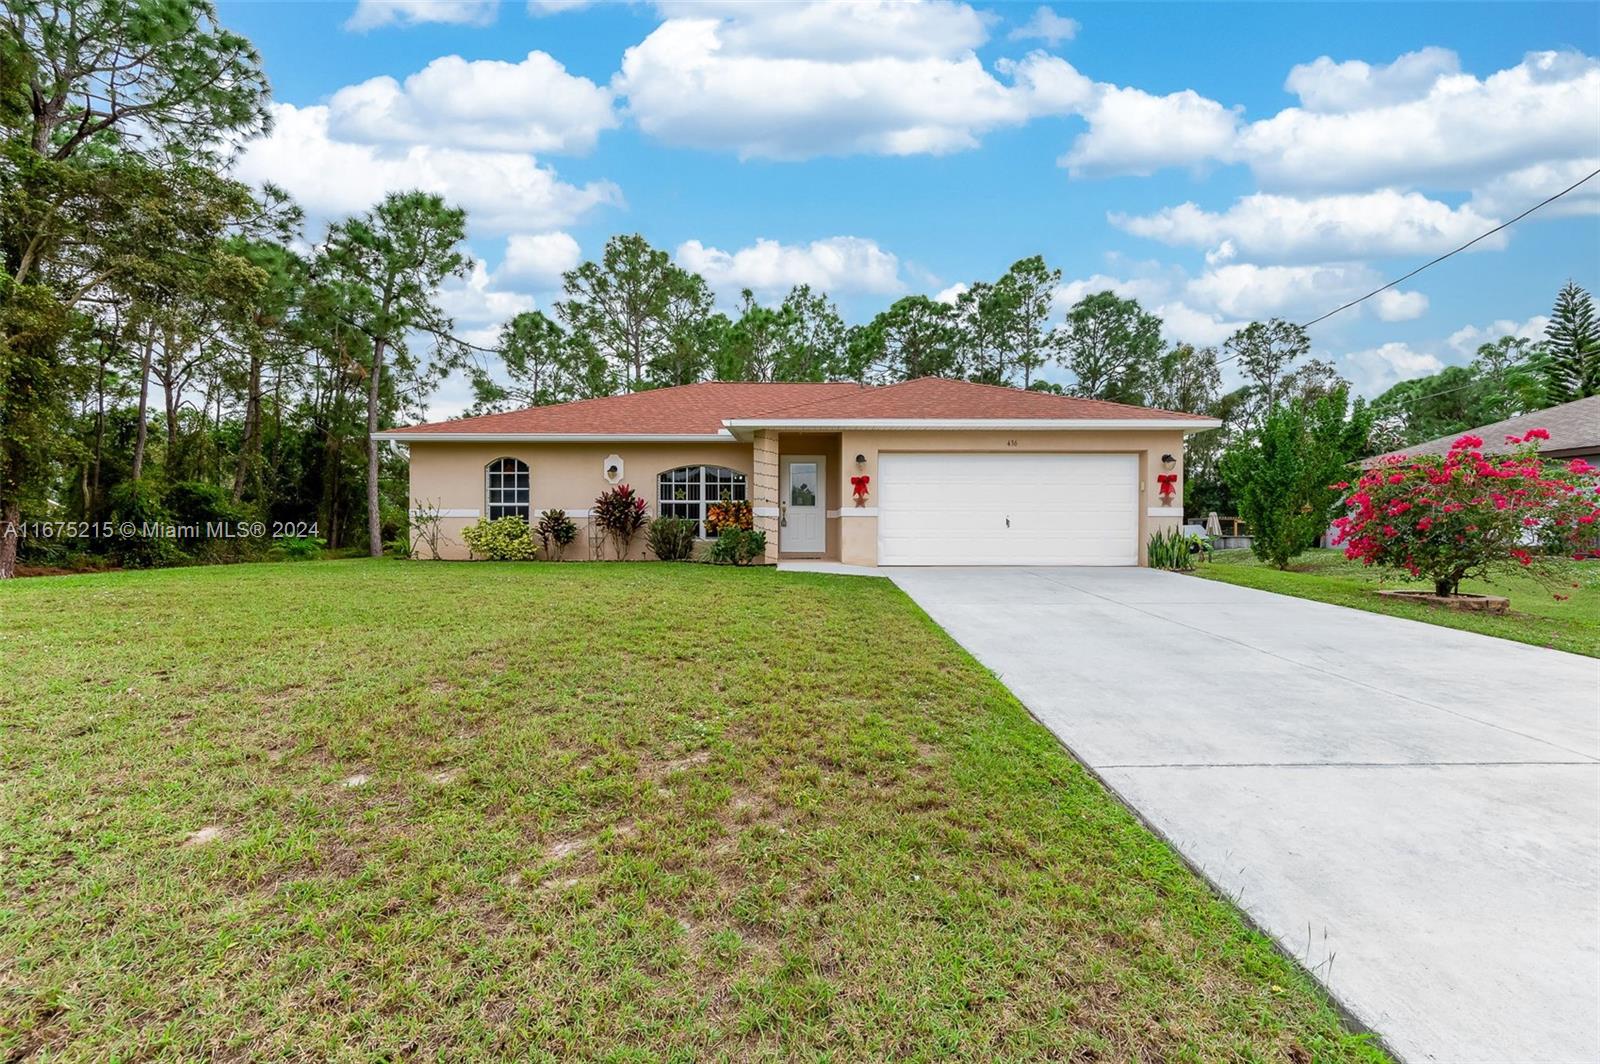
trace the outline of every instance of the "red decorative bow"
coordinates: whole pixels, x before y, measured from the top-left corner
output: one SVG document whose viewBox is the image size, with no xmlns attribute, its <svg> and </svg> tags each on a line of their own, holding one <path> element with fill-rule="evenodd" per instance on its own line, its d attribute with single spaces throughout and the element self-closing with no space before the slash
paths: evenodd
<svg viewBox="0 0 1600 1064">
<path fill-rule="evenodd" d="M 868 485 L 870 481 L 870 476 L 866 475 L 850 476 L 853 494 L 859 506 L 868 493 Z"/>
<path fill-rule="evenodd" d="M 1159 493 L 1165 499 L 1169 499 L 1175 494 L 1177 477 L 1177 473 L 1163 473 L 1157 475 Z"/>
</svg>

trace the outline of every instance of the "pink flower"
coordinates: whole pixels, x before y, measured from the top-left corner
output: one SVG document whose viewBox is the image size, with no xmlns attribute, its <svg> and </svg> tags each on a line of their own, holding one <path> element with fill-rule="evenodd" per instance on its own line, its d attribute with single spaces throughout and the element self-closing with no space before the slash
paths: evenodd
<svg viewBox="0 0 1600 1064">
<path fill-rule="evenodd" d="M 1428 517 L 1423 517 L 1418 521 L 1416 526 L 1419 531 L 1426 531 L 1432 526 L 1433 522 L 1432 518 Z"/>
<path fill-rule="evenodd" d="M 1593 466 L 1581 457 L 1573 459 L 1567 468 L 1568 472 L 1581 475 L 1596 472 L 1600 470 Z"/>
<path fill-rule="evenodd" d="M 1452 451 L 1481 448 L 1484 442 L 1481 437 L 1468 434 L 1460 437 L 1451 446 Z"/>
<path fill-rule="evenodd" d="M 1405 478 L 1403 474 L 1397 473 L 1389 474 L 1388 483 L 1393 484 L 1402 484 Z"/>
<path fill-rule="evenodd" d="M 1531 441 L 1535 439 L 1549 441 L 1550 435 L 1546 429 L 1540 428 L 1532 428 L 1524 435 L 1523 442 Z"/>
<path fill-rule="evenodd" d="M 1515 435 L 1506 435 L 1504 438 L 1507 445 L 1516 445 L 1524 442 L 1521 438 Z"/>
</svg>

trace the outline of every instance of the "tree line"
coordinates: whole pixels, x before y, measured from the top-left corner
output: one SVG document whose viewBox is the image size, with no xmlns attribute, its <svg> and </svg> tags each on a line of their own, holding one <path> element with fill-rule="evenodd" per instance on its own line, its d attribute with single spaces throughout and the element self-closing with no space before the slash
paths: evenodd
<svg viewBox="0 0 1600 1064">
<path fill-rule="evenodd" d="M 0 576 L 12 575 L 19 550 L 34 564 L 65 564 L 87 554 L 130 565 L 247 555 L 261 545 L 217 540 L 183 544 L 103 533 L 127 520 L 205 523 L 249 517 L 280 525 L 313 525 L 329 547 L 377 552 L 404 534 L 408 508 L 404 457 L 373 442 L 372 432 L 417 418 L 442 378 L 461 371 L 471 379 L 478 413 L 707 380 L 892 382 L 930 374 L 1217 415 L 1226 427 L 1191 440 L 1188 465 L 1191 510 L 1232 509 L 1220 456 L 1257 433 L 1268 410 L 1295 400 L 1348 393 L 1332 364 L 1312 358 L 1305 330 L 1284 321 L 1253 322 L 1216 349 L 1166 341 L 1161 320 L 1134 300 L 1103 291 L 1056 310 L 1061 274 L 1038 255 L 1020 260 L 995 281 L 974 281 L 948 302 L 906 295 L 863 324 L 847 324 L 828 295 L 801 284 L 770 306 L 746 290 L 731 314 L 718 310 L 708 283 L 636 234 L 612 237 L 598 257 L 566 273 L 553 311 L 517 314 L 488 350 L 462 341 L 439 298 L 445 285 L 468 274 L 467 215 L 431 192 L 394 192 L 368 210 L 308 233 L 301 210 L 279 188 L 250 188 L 230 177 L 230 151 L 268 129 L 268 85 L 251 42 L 221 26 L 210 0 L 132 6 L 107 0 L 4 0 L 0 22 L 0 523 Z M 1586 293 L 1565 291 L 1548 343 L 1500 349 L 1467 369 L 1498 410 L 1597 389 L 1593 312 Z M 1414 389 L 1371 404 L 1389 435 L 1410 436 L 1472 409 Z M 1244 384 L 1224 392 L 1220 365 L 1236 361 Z"/>
</svg>

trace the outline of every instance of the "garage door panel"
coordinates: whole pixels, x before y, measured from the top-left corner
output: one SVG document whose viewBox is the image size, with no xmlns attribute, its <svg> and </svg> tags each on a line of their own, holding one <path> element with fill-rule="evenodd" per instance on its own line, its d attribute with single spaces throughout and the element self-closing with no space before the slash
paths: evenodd
<svg viewBox="0 0 1600 1064">
<path fill-rule="evenodd" d="M 1132 455 L 886 454 L 880 456 L 879 564 L 1134 564 L 1137 559 L 1138 500 L 1137 457 Z"/>
</svg>

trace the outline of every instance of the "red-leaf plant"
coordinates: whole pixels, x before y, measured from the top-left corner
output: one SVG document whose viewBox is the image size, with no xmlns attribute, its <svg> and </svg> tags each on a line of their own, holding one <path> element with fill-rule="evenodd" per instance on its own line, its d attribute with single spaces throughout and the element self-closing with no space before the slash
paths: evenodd
<svg viewBox="0 0 1600 1064">
<path fill-rule="evenodd" d="M 639 497 L 628 484 L 618 484 L 613 488 L 600 494 L 593 503 L 592 520 L 613 542 L 616 556 L 619 560 L 627 557 L 632 540 L 648 521 L 646 499 Z"/>
<path fill-rule="evenodd" d="M 1466 435 L 1455 441 L 1447 455 L 1394 456 L 1363 473 L 1355 485 L 1339 484 L 1335 488 L 1350 489 L 1345 501 L 1349 514 L 1335 520 L 1335 545 L 1344 545 L 1346 557 L 1430 580 L 1439 596 L 1456 595 L 1464 578 L 1520 569 L 1551 582 L 1554 558 L 1564 553 L 1583 558 L 1600 527 L 1600 470 L 1579 458 L 1564 466 L 1546 463 L 1538 456 L 1538 441 L 1550 438 L 1546 430 L 1535 428 L 1522 437 L 1508 437 L 1509 453 L 1484 455 L 1482 438 Z"/>
</svg>

